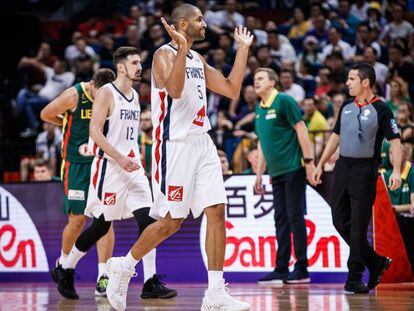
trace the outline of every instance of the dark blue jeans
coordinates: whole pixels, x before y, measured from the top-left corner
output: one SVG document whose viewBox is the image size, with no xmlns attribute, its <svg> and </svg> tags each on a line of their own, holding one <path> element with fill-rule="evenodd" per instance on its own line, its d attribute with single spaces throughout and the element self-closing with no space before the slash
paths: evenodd
<svg viewBox="0 0 414 311">
<path fill-rule="evenodd" d="M 21 89 L 18 94 L 16 99 L 17 107 L 17 113 L 24 111 L 28 124 L 29 128 L 35 128 L 39 123 L 37 115 L 38 115 L 40 111 L 49 101 L 48 99 L 35 93 L 30 91 L 27 89 Z"/>
<path fill-rule="evenodd" d="M 306 225 L 304 216 L 305 212 L 305 204 L 306 176 L 304 168 L 303 168 L 272 178 L 272 182 L 274 199 L 274 215 L 278 247 L 276 262 L 276 270 L 284 269 L 288 268 L 291 252 L 291 233 L 293 233 L 294 248 L 297 261 L 295 265 L 295 269 L 306 269 L 308 265 L 307 256 L 307 238 Z"/>
</svg>

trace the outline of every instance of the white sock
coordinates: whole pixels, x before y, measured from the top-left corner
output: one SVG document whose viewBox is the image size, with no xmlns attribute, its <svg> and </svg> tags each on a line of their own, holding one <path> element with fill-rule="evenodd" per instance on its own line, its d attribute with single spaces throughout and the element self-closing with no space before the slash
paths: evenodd
<svg viewBox="0 0 414 311">
<path fill-rule="evenodd" d="M 144 283 L 149 279 L 153 277 L 154 274 L 156 274 L 156 249 L 154 249 L 151 251 L 142 258 L 143 264 L 144 279 Z"/>
<path fill-rule="evenodd" d="M 223 279 L 223 271 L 210 271 L 209 269 L 208 274 L 208 289 L 212 289 L 217 287 L 218 283 Z"/>
<path fill-rule="evenodd" d="M 66 259 L 68 255 L 63 252 L 63 250 L 61 250 L 61 254 L 58 260 L 58 264 L 62 265 L 63 263 Z"/>
<path fill-rule="evenodd" d="M 62 268 L 65 269 L 74 269 L 79 261 L 86 253 L 87 252 L 82 252 L 75 247 L 77 246 L 74 245 L 68 256 L 66 258 L 62 264 Z"/>
<path fill-rule="evenodd" d="M 106 275 L 107 275 L 106 267 L 106 263 L 98 263 L 98 274 L 97 281 L 99 280 L 101 276 Z"/>
<path fill-rule="evenodd" d="M 124 258 L 123 256 L 122 262 L 122 266 L 127 269 L 130 270 L 136 269 L 135 268 L 136 264 L 140 261 L 138 260 L 136 260 L 132 255 L 130 250 L 129 252 Z"/>
</svg>

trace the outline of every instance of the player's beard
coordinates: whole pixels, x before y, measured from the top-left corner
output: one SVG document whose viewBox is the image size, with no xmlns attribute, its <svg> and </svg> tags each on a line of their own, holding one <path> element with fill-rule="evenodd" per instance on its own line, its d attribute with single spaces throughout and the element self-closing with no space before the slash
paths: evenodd
<svg viewBox="0 0 414 311">
<path fill-rule="evenodd" d="M 190 27 L 187 32 L 188 37 L 192 38 L 195 41 L 201 41 L 205 39 L 205 32 L 203 34 L 201 31 L 201 29 L 192 27 Z M 204 32 L 205 30 L 205 28 L 204 27 Z"/>
</svg>

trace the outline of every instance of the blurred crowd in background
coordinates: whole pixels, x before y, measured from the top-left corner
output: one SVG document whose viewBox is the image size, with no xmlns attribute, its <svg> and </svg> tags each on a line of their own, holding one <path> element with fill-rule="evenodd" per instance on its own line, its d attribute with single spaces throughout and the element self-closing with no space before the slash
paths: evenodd
<svg viewBox="0 0 414 311">
<path fill-rule="evenodd" d="M 414 70 L 413 26 L 414 16 L 414 0 L 371 2 L 362 0 L 296 1 L 216 1 L 198 0 L 185 2 L 195 4 L 202 12 L 208 26 L 205 40 L 194 44 L 193 49 L 201 53 L 210 65 L 228 75 L 235 56 L 233 30 L 238 25 L 243 25 L 253 32 L 255 37 L 248 61 L 241 93 L 239 99 L 231 100 L 212 93 L 208 94 L 208 114 L 213 127 L 211 135 L 218 148 L 224 174 L 244 174 L 255 173 L 257 162 L 257 140 L 254 130 L 254 110 L 258 100 L 253 87 L 253 74 L 258 67 L 268 67 L 275 70 L 279 77 L 278 89 L 292 96 L 300 107 L 309 130 L 316 158 L 320 156 L 337 116 L 339 108 L 349 96 L 346 89 L 347 68 L 356 62 L 369 62 L 375 69 L 377 80 L 374 92 L 387 103 L 394 113 L 406 148 L 406 159 L 412 161 L 413 126 Z M 150 117 L 151 65 L 154 51 L 170 40 L 159 20 L 162 15 L 167 21 L 172 8 L 183 1 L 56 1 L 51 7 L 59 5 L 53 12 L 44 13 L 49 1 L 26 1 L 42 7 L 42 12 L 33 24 L 36 29 L 26 28 L 28 38 L 33 31 L 39 34 L 25 44 L 23 35 L 18 50 L 11 49 L 7 65 L 15 70 L 3 77 L 0 89 L 0 139 L 1 143 L 0 166 L 0 180 L 5 182 L 34 180 L 34 166 L 40 159 L 46 162 L 53 175 L 59 175 L 61 128 L 42 122 L 39 117 L 40 110 L 64 90 L 76 83 L 90 80 L 95 70 L 102 68 L 113 68 L 112 55 L 119 46 L 134 46 L 140 51 L 143 66 L 142 81 L 136 86 L 142 107 L 140 144 L 144 163 L 149 174 L 150 166 L 151 138 L 152 126 Z M 337 158 L 333 157 L 325 169 L 331 171 Z M 27 7 L 23 7 L 19 16 L 30 22 L 24 13 Z"/>
</svg>

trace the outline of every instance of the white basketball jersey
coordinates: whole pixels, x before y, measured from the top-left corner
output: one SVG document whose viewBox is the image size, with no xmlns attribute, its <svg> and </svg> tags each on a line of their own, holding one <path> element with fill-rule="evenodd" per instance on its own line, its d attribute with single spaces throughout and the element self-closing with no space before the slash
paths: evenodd
<svg viewBox="0 0 414 311">
<path fill-rule="evenodd" d="M 157 88 L 155 82 L 153 74 L 151 80 L 151 93 L 152 121 L 154 126 L 153 139 L 157 141 L 166 140 L 182 140 L 188 135 L 205 133 L 211 128 L 210 123 L 206 115 L 207 110 L 206 87 L 204 67 L 199 55 L 191 49 L 186 57 L 185 79 L 184 86 L 180 99 L 172 99 L 165 88 L 161 89 Z M 168 49 L 177 55 L 177 49 L 170 44 L 165 44 L 159 49 Z"/>
<path fill-rule="evenodd" d="M 138 133 L 140 122 L 140 109 L 138 93 L 133 88 L 131 98 L 127 98 L 118 90 L 114 84 L 109 83 L 101 87 L 103 88 L 107 88 L 111 91 L 114 101 L 114 108 L 111 115 L 107 118 L 103 128 L 103 134 L 109 143 L 119 151 L 123 155 L 140 159 L 138 143 Z M 111 159 L 108 155 L 95 144 L 93 144 L 93 153 L 97 156 Z"/>
</svg>

